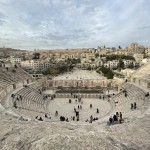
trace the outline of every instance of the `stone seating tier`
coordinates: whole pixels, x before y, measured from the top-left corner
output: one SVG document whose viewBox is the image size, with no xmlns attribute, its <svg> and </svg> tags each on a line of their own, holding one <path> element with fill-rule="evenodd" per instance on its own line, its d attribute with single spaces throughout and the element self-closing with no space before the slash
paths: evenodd
<svg viewBox="0 0 150 150">
<path fill-rule="evenodd" d="M 133 116 L 136 116 L 144 112 L 145 106 L 145 91 L 144 91 L 141 89 L 132 84 L 128 83 L 124 83 L 126 84 L 123 84 L 122 88 L 123 90 L 118 94 L 114 96 L 112 100 L 117 103 L 116 104 L 116 105 L 112 113 L 113 114 L 115 114 L 117 112 L 122 112 L 124 115 L 129 116 L 131 117 L 133 113 Z M 131 109 L 131 103 L 134 103 L 135 102 L 137 103 L 137 107 L 136 111 L 133 112 Z M 125 97 L 125 93 L 122 91 L 125 90 L 127 91 L 127 97 Z"/>
<path fill-rule="evenodd" d="M 34 90 L 29 87 L 26 87 L 20 90 L 16 93 L 15 93 L 17 98 L 18 95 L 18 98 L 21 94 L 22 100 L 15 101 L 17 102 L 17 106 L 20 108 L 30 110 L 41 112 L 45 112 L 45 106 L 47 101 L 43 99 L 44 97 L 44 96 L 40 94 L 35 90 Z M 14 104 L 14 99 L 13 102 Z"/>
</svg>

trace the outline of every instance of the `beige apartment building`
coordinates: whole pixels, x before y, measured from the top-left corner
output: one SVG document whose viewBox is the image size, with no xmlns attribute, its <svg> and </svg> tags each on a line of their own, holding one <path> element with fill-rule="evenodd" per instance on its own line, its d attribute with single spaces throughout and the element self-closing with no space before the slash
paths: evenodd
<svg viewBox="0 0 150 150">
<path fill-rule="evenodd" d="M 20 63 L 22 68 L 29 70 L 42 71 L 43 71 L 49 68 L 51 64 L 52 63 L 42 60 L 25 60 L 27 61 L 23 61 Z"/>
</svg>

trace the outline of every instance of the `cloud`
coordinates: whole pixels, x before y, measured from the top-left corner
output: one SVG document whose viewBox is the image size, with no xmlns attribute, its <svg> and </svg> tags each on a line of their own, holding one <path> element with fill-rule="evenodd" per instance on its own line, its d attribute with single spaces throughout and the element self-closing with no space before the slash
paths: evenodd
<svg viewBox="0 0 150 150">
<path fill-rule="evenodd" d="M 150 28 L 150 24 L 148 25 L 146 25 L 138 27 L 138 29 L 149 29 Z"/>
<path fill-rule="evenodd" d="M 145 0 L 139 0 L 135 2 L 134 0 L 116 0 L 112 1 L 96 0 L 92 1 L 88 0 L 45 0 L 29 0 L 31 1 L 23 0 L 0 0 L 0 46 L 3 46 L 26 49 L 43 48 L 51 49 L 56 48 L 64 48 L 87 47 L 96 47 L 100 45 L 108 44 L 110 46 L 115 46 L 120 45 L 127 46 L 130 42 L 135 41 L 142 41 L 146 39 L 150 41 L 149 37 L 150 31 L 148 30 L 150 22 L 149 16 L 150 14 L 149 8 L 150 4 Z"/>
</svg>

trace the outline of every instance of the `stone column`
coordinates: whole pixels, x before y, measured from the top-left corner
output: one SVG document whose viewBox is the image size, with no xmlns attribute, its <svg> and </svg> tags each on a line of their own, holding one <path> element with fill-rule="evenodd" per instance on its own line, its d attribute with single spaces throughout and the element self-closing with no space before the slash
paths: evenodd
<svg viewBox="0 0 150 150">
<path fill-rule="evenodd" d="M 83 88 L 84 86 L 84 79 L 83 81 Z"/>
<path fill-rule="evenodd" d="M 76 83 L 75 85 L 76 82 L 74 80 L 74 87 L 76 87 Z"/>
</svg>

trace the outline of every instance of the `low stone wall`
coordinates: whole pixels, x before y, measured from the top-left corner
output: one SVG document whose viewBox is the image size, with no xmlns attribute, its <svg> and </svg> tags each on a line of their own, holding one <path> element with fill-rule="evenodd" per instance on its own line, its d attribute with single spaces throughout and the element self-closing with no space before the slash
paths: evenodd
<svg viewBox="0 0 150 150">
<path fill-rule="evenodd" d="M 14 85 L 9 85 L 10 86 L 8 86 L 4 89 L 1 91 L 0 92 L 0 104 L 2 100 L 6 95 L 7 97 L 7 93 L 8 94 L 14 90 L 14 87 L 15 85 L 15 88 L 18 88 L 23 86 L 23 82 L 17 82 L 19 83 L 14 83 Z"/>
</svg>

